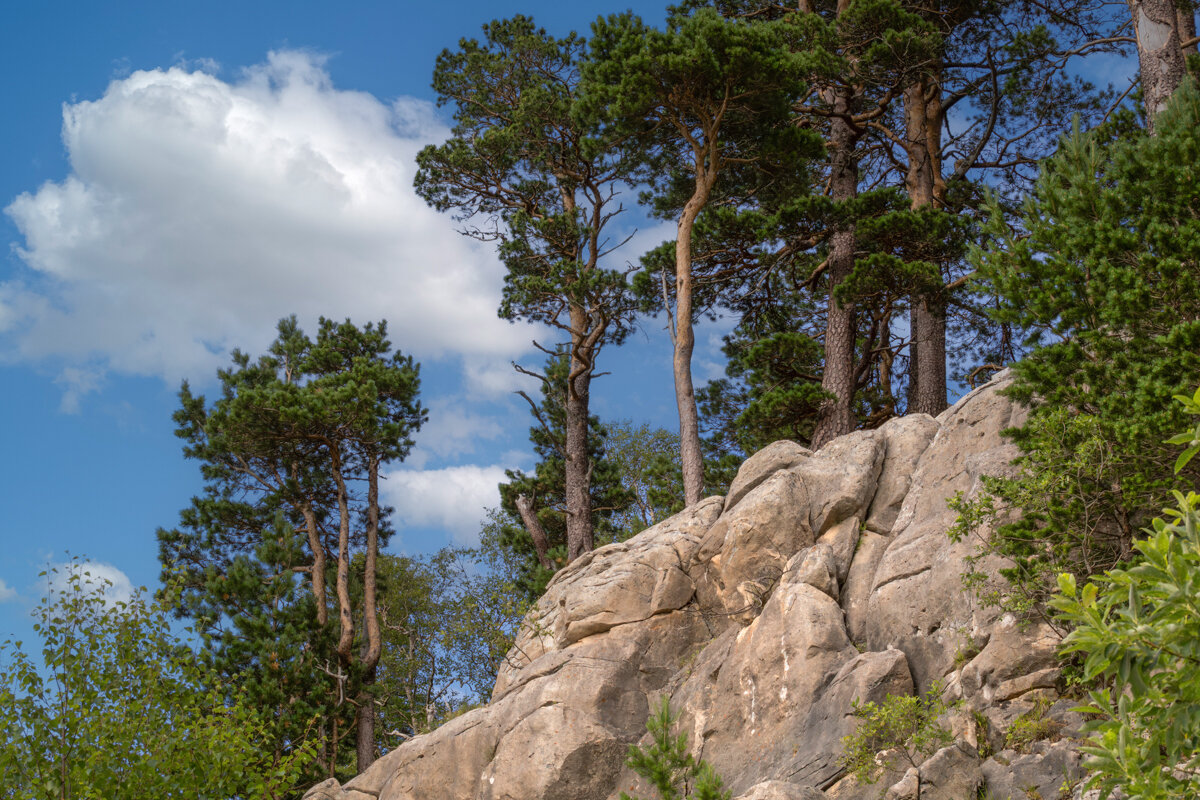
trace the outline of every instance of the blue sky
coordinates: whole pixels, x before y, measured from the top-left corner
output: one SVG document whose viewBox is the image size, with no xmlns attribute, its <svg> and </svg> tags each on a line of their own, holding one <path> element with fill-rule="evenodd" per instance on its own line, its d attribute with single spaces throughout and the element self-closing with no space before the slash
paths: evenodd
<svg viewBox="0 0 1200 800">
<path fill-rule="evenodd" d="M 395 549 L 416 553 L 471 540 L 506 468 L 531 466 L 528 409 L 511 393 L 523 384 L 509 363 L 540 364 L 530 340 L 553 341 L 544 331 L 496 319 L 502 270 L 490 249 L 466 239 L 414 195 L 412 157 L 423 144 L 445 137 L 447 119 L 434 105 L 429 83 L 435 56 L 492 19 L 525 12 L 556 34 L 585 29 L 594 16 L 632 8 L 655 24 L 663 17 L 664 0 L 593 0 L 585 4 L 523 0 L 460 0 L 456 3 L 215 1 L 193 4 L 123 0 L 101 3 L 9 0 L 0 19 L 0 64 L 8 77 L 0 87 L 0 240 L 0 467 L 0 638 L 28 635 L 29 611 L 45 588 L 37 573 L 73 553 L 124 588 L 157 583 L 156 528 L 171 525 L 200 487 L 197 465 L 184 460 L 170 420 L 181 379 L 206 392 L 232 346 L 257 354 L 270 342 L 277 319 L 294 312 L 310 330 L 319 316 L 388 321 L 394 344 L 422 362 L 423 400 L 432 415 L 408 461 L 388 477 L 386 496 L 397 508 Z M 648 319 L 625 347 L 604 352 L 592 407 L 602 418 L 675 425 L 669 343 L 660 323 Z M 701 326 L 694 366 L 698 384 L 720 373 L 719 338 L 729 323 Z M 616 257 L 628 261 L 671 234 L 671 227 L 629 216 L 621 224 L 635 237 Z M 1104 82 L 1132 66 L 1110 58 L 1095 63 Z"/>
<path fill-rule="evenodd" d="M 156 527 L 171 526 L 200 486 L 197 464 L 184 460 L 170 420 L 181 378 L 208 392 L 231 347 L 261 353 L 280 317 L 295 312 L 311 329 L 318 315 L 388 320 L 394 344 L 422 362 L 423 398 L 432 415 L 410 459 L 388 480 L 389 499 L 398 507 L 396 549 L 418 552 L 469 541 L 505 467 L 529 467 L 528 417 L 510 361 L 539 364 L 529 341 L 546 333 L 495 319 L 501 273 L 491 249 L 468 241 L 411 193 L 412 156 L 421 145 L 445 135 L 446 116 L 433 107 L 429 81 L 436 54 L 494 18 L 525 12 L 555 33 L 584 28 L 598 14 L 624 10 L 629 2 L 342 2 L 166 3 L 7 2 L 0 31 L 0 58 L 9 78 L 0 90 L 6 121 L 0 132 L 0 340 L 0 500 L 0 638 L 28 636 L 29 612 L 45 587 L 38 573 L 71 552 L 123 587 L 157 583 Z M 650 319 L 622 350 L 607 352 L 593 407 L 601 416 L 674 424 L 669 343 L 660 325 Z M 670 232 L 630 216 L 625 225 L 641 230 L 621 257 L 631 260 Z M 715 376 L 719 326 L 700 335 L 697 379 Z M 656 22 L 665 5 L 646 1 L 631 7 Z"/>
</svg>

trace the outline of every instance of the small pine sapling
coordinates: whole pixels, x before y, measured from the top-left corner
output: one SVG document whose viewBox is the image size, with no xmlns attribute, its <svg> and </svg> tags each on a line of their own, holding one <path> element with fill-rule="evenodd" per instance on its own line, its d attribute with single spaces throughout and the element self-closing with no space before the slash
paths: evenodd
<svg viewBox="0 0 1200 800">
<path fill-rule="evenodd" d="M 627 765 L 655 787 L 662 800 L 730 800 L 731 792 L 724 790 L 722 779 L 706 761 L 694 759 L 688 752 L 687 735 L 684 731 L 672 736 L 671 729 L 676 719 L 671 712 L 668 699 L 664 697 L 658 712 L 650 716 L 646 725 L 654 741 L 648 746 L 631 745 Z M 620 800 L 639 800 L 622 791 Z"/>
</svg>

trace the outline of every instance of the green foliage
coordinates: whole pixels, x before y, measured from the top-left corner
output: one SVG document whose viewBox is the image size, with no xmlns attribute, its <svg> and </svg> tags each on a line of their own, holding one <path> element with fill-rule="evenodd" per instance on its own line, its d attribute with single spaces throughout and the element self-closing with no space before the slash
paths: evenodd
<svg viewBox="0 0 1200 800">
<path fill-rule="evenodd" d="M 964 581 L 981 601 L 1026 618 L 1031 614 L 1055 625 L 1055 617 L 1044 614 L 1044 604 L 1056 585 L 1057 576 L 1065 570 L 1084 577 L 1130 557 L 1133 537 L 1127 523 L 1132 516 L 1113 517 L 1113 508 L 1135 508 L 1136 497 L 1122 496 L 1131 483 L 1119 479 L 1139 468 L 1138 461 L 1106 438 L 1105 427 L 1097 417 L 1063 408 L 1044 408 L 1031 417 L 1022 431 L 1023 452 L 1017 460 L 1020 470 L 1015 478 L 984 477 L 984 491 L 969 502 L 958 495 L 949 506 L 959 514 L 949 533 L 955 541 L 970 536 L 979 548 L 969 559 Z M 991 584 L 974 566 L 989 555 L 1001 555 L 1013 563 L 999 570 L 1004 582 Z M 1009 507 L 1022 510 L 1017 522 L 1003 511 Z"/>
<path fill-rule="evenodd" d="M 294 795 L 315 752 L 311 742 L 298 737 L 284 753 L 275 744 L 271 709 L 261 709 L 244 689 L 203 667 L 184 639 L 170 631 L 167 609 L 138 593 L 126 601 L 111 601 L 87 572 L 87 562 L 76 560 L 46 576 L 51 589 L 35 613 L 42 657 L 40 664 L 28 655 L 21 642 L 6 641 L 0 648 L 0 798 L 73 800 L 155 800 L 174 797 L 247 798 L 266 800 Z"/>
<path fill-rule="evenodd" d="M 531 18 L 519 15 L 485 24 L 483 41 L 463 38 L 457 51 L 445 50 L 438 57 L 432 82 L 440 105 L 452 104 L 455 123 L 449 140 L 441 145 L 431 145 L 420 151 L 415 182 L 418 193 L 439 210 L 455 210 L 463 220 L 475 218 L 464 233 L 486 241 L 499 241 L 501 258 L 507 267 L 500 316 L 508 320 L 527 319 L 564 329 L 589 361 L 604 343 L 620 343 L 630 330 L 632 310 L 623 273 L 598 264 L 606 245 L 603 229 L 621 208 L 613 200 L 627 168 L 615 135 L 578 104 L 580 62 L 585 56 L 585 41 L 574 32 L 559 40 L 534 25 Z M 499 224 L 477 229 L 473 221 L 489 215 Z M 590 331 L 597 337 L 584 346 Z"/>
<path fill-rule="evenodd" d="M 1055 720 L 1046 716 L 1046 712 L 1052 704 L 1052 700 L 1043 694 L 1035 699 L 1033 708 L 1017 716 L 1005 732 L 1005 748 L 1024 752 L 1033 742 L 1056 739 L 1061 729 L 1061 724 Z"/>
<path fill-rule="evenodd" d="M 620 531 L 618 538 L 623 540 L 671 516 L 675 497 L 682 497 L 681 484 L 672 491 L 664 491 L 659 480 L 664 459 L 668 465 L 673 463 L 679 450 L 679 437 L 677 433 L 661 428 L 654 429 L 647 423 L 636 424 L 629 419 L 606 423 L 605 448 L 607 459 L 615 466 L 621 486 L 629 493 L 631 503 L 614 516 L 613 523 Z M 662 502 L 664 496 L 671 498 L 668 502 Z"/>
<path fill-rule="evenodd" d="M 447 571 L 453 578 L 454 585 L 442 624 L 446 654 L 454 663 L 459 682 L 476 702 L 489 700 L 499 670 L 504 665 L 522 626 L 536 624 L 526 616 L 533 603 L 521 589 L 516 578 L 520 562 L 514 552 L 500 544 L 497 515 L 494 511 L 481 533 L 479 546 L 471 550 L 453 552 Z M 438 560 L 447 561 L 444 553 Z"/>
<path fill-rule="evenodd" d="M 1000 298 L 996 318 L 1032 332 L 1026 344 L 1036 349 L 1015 365 L 1014 398 L 1034 404 L 1026 425 L 1009 433 L 1022 450 L 1020 477 L 988 484 L 998 507 L 1020 508 L 1021 520 L 1001 527 L 991 546 L 1014 561 L 1019 592 L 1038 604 L 1053 590 L 1052 576 L 1067 570 L 1081 581 L 1128 558 L 1149 509 L 1163 507 L 1172 492 L 1194 481 L 1200 472 L 1165 439 L 1182 427 L 1182 409 L 1169 401 L 1200 373 L 1200 147 L 1200 92 L 1189 78 L 1156 121 L 1156 136 L 1130 131 L 1116 138 L 1110 129 L 1064 138 L 1057 155 L 1043 165 L 1034 193 L 1024 205 L 1019 232 L 1008 231 L 995 204 L 990 231 L 998 247 L 972 255 L 981 273 Z M 1171 468 L 1178 460 L 1183 472 L 1172 478 Z"/>
<path fill-rule="evenodd" d="M 862 784 L 872 784 L 877 780 L 884 765 L 877 757 L 882 751 L 889 751 L 915 768 L 927 757 L 953 741 L 953 735 L 937 719 L 949 709 L 941 698 L 942 686 L 935 682 L 925 696 L 911 695 L 891 695 L 882 703 L 853 701 L 853 712 L 860 722 L 854 733 L 843 739 L 842 765 Z"/>
<path fill-rule="evenodd" d="M 1082 711 L 1099 717 L 1087 725 L 1092 735 L 1083 749 L 1087 755 L 1088 787 L 1100 787 L 1103 798 L 1118 790 L 1130 798 L 1192 798 L 1200 794 L 1200 603 L 1200 494 L 1174 492 L 1175 506 L 1153 520 L 1145 538 L 1134 543 L 1136 554 L 1127 566 L 1105 572 L 1080 588 L 1072 573 L 1059 576 L 1059 591 L 1050 604 L 1074 630 L 1064 639 L 1063 655 L 1083 654 L 1083 678 L 1094 686 Z M 1200 413 L 1196 395 L 1178 397 L 1191 414 Z"/>
<path fill-rule="evenodd" d="M 199 460 L 206 487 L 181 513 L 179 528 L 157 532 L 164 580 L 179 580 L 180 590 L 169 598 L 176 614 L 193 620 L 202 643 L 200 656 L 215 673 L 240 680 L 253 703 L 274 713 L 278 747 L 285 750 L 302 739 L 313 716 L 321 719 L 323 775 L 351 773 L 342 740 L 354 735 L 352 699 L 370 683 L 370 671 L 355 654 L 366 652 L 352 641 L 338 654 L 336 640 L 346 619 L 352 637 L 364 637 L 368 552 L 389 539 L 388 511 L 377 499 L 379 467 L 404 458 L 426 414 L 418 402 L 419 368 L 410 357 L 392 350 L 385 323 L 357 326 L 321 318 L 315 339 L 304 334 L 293 317 L 282 320 L 268 353 L 256 360 L 235 350 L 232 367 L 218 371 L 222 393 L 211 403 L 184 384 L 174 419 L 187 457 Z M 344 618 L 336 585 L 343 580 L 348 604 Z"/>
<path fill-rule="evenodd" d="M 695 760 L 688 750 L 686 732 L 672 735 L 671 731 L 674 721 L 668 698 L 663 697 L 659 710 L 648 719 L 647 727 L 653 741 L 648 747 L 630 746 L 628 766 L 655 787 L 661 800 L 729 800 L 731 792 L 723 789 L 723 782 L 707 762 Z M 621 800 L 638 800 L 621 791 Z"/>
<path fill-rule="evenodd" d="M 726 377 L 710 382 L 698 392 L 698 402 L 708 437 L 714 449 L 747 457 L 768 444 L 781 439 L 790 439 L 804 444 L 809 443 L 818 408 L 827 395 L 821 388 L 823 353 L 818 332 L 809 327 L 816 314 L 812 297 L 808 294 L 790 291 L 783 285 L 768 299 L 747 304 L 737 327 L 725 337 L 722 349 L 727 358 Z"/>
</svg>

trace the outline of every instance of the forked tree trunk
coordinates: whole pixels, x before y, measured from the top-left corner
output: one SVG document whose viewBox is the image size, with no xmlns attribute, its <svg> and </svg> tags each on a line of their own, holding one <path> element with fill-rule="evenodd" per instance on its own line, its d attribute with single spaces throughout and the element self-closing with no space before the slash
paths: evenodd
<svg viewBox="0 0 1200 800">
<path fill-rule="evenodd" d="M 940 136 L 942 117 L 940 90 L 934 77 L 925 76 L 907 87 L 904 95 L 905 117 L 905 148 L 908 161 L 906 184 L 912 210 L 930 207 L 939 208 L 943 206 L 944 186 L 940 166 Z M 936 415 L 947 407 L 945 300 L 939 287 L 916 292 L 910 297 L 910 351 L 908 411 Z"/>
<path fill-rule="evenodd" d="M 533 542 L 538 562 L 546 569 L 553 570 L 554 566 L 548 556 L 549 544 L 545 530 L 537 516 L 531 500 L 528 496 L 521 494 L 515 499 L 515 504 L 523 523 Z"/>
</svg>

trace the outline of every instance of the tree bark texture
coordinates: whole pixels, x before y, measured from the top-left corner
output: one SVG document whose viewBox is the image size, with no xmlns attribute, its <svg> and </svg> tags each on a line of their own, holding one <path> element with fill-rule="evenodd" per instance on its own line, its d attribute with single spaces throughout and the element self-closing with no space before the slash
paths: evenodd
<svg viewBox="0 0 1200 800">
<path fill-rule="evenodd" d="M 373 686 L 376 678 L 376 670 L 373 666 L 363 676 L 358 698 L 358 705 L 356 713 L 356 767 L 359 774 L 364 772 L 374 763 L 376 750 L 375 741 L 375 723 Z"/>
<path fill-rule="evenodd" d="M 711 182 L 698 179 L 696 191 L 685 207 L 679 221 L 676 245 L 676 300 L 673 362 L 674 380 L 680 426 L 680 450 L 685 502 L 685 506 L 691 506 L 700 500 L 703 489 L 703 459 L 699 435 L 698 412 L 692 376 L 691 363 L 695 340 L 692 322 L 693 309 L 691 260 L 692 250 L 691 243 L 694 224 L 711 191 Z"/>
<path fill-rule="evenodd" d="M 935 416 L 948 407 L 946 385 L 946 308 L 935 294 L 914 295 L 911 316 L 911 334 L 913 341 L 918 342 L 917 378 L 909 403 L 908 413 L 925 413 Z"/>
<path fill-rule="evenodd" d="M 382 642 L 376 601 L 379 516 L 378 486 L 379 482 L 379 458 L 372 453 L 368 462 L 368 477 L 366 547 L 363 580 L 364 584 L 363 614 L 366 639 L 363 644 L 362 665 L 364 672 L 358 698 L 356 742 L 357 771 L 363 773 L 375 760 L 375 725 L 373 685 L 375 680 L 376 668 L 382 652 Z"/>
<path fill-rule="evenodd" d="M 313 555 L 311 582 L 316 610 L 318 625 L 323 628 L 328 622 L 328 615 L 325 579 L 326 560 L 324 547 L 321 541 L 315 514 L 311 501 L 306 501 L 301 508 L 305 523 L 309 545 Z"/>
<path fill-rule="evenodd" d="M 944 204 L 944 179 L 941 174 L 940 153 L 941 130 L 943 111 L 940 99 L 940 88 L 934 76 L 924 76 L 907 87 L 904 94 L 905 120 L 905 149 L 908 160 L 906 187 L 910 197 L 910 207 L 915 210 L 927 207 L 941 208 Z M 936 415 L 947 407 L 946 357 L 946 325 L 945 302 L 939 287 L 913 293 L 910 299 L 910 352 L 908 412 Z"/>
<path fill-rule="evenodd" d="M 337 489 L 337 502 L 339 513 L 339 526 L 336 588 L 339 610 L 339 635 L 336 649 L 342 664 L 348 666 L 352 660 L 354 629 L 349 584 L 350 561 L 349 546 L 350 523 L 349 516 L 349 497 L 336 444 L 330 443 L 331 466 Z"/>
<path fill-rule="evenodd" d="M 538 561 L 546 569 L 553 570 L 553 564 L 548 557 L 548 538 L 540 521 L 537 517 L 531 501 L 526 495 L 522 494 L 516 498 L 515 503 L 523 523 L 533 542 Z"/>
<path fill-rule="evenodd" d="M 1133 23 L 1139 61 L 1140 77 L 1147 117 L 1147 125 L 1150 132 L 1154 132 L 1154 119 L 1166 106 L 1169 99 L 1182 81 L 1186 71 L 1179 27 L 1181 15 L 1174 0 L 1127 0 Z"/>
<path fill-rule="evenodd" d="M 852 430 L 854 422 L 852 404 L 855 391 L 855 349 L 856 329 L 855 310 L 852 304 L 844 304 L 835 297 L 836 288 L 852 273 L 855 257 L 856 237 L 853 223 L 847 223 L 834 231 L 830 238 L 827 272 L 829 284 L 827 322 L 825 336 L 825 363 L 821 387 L 834 396 L 825 400 L 819 410 L 812 441 L 812 448 L 817 449 Z M 832 116 L 830 123 L 830 191 L 833 201 L 846 201 L 855 198 L 858 192 L 859 168 L 856 150 L 859 135 L 848 120 L 840 116 Z M 838 89 L 833 103 L 835 114 L 849 114 L 852 90 Z"/>
<path fill-rule="evenodd" d="M 594 539 L 590 490 L 591 469 L 588 441 L 591 366 L 584 358 L 590 358 L 590 353 L 581 353 L 581 348 L 588 325 L 586 310 L 573 304 L 570 310 L 572 338 L 565 402 L 565 478 L 566 528 L 568 551 L 568 563 L 593 549 Z"/>
<path fill-rule="evenodd" d="M 1190 42 L 1182 45 L 1185 59 L 1188 55 L 1200 52 L 1200 47 L 1197 42 L 1193 41 L 1197 36 L 1196 11 L 1188 9 L 1177 8 L 1177 33 L 1180 39 L 1181 43 Z"/>
</svg>

